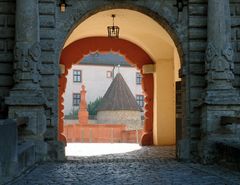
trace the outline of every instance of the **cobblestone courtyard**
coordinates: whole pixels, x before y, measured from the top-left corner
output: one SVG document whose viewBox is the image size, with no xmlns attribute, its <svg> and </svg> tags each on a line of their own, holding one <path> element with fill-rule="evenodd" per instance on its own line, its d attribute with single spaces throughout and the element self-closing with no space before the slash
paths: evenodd
<svg viewBox="0 0 240 185">
<path fill-rule="evenodd" d="M 48 162 L 40 164 L 36 166 L 17 179 L 12 183 L 8 184 L 21 185 L 68 185 L 129 185 L 155 185 L 159 184 L 164 185 L 236 185 L 240 184 L 240 173 L 231 171 L 218 166 L 206 166 L 190 163 L 183 163 L 179 162 L 174 159 L 175 151 L 174 147 L 144 147 L 139 150 L 122 154 L 117 154 L 87 157 L 68 157 L 68 161 L 64 162 Z"/>
</svg>

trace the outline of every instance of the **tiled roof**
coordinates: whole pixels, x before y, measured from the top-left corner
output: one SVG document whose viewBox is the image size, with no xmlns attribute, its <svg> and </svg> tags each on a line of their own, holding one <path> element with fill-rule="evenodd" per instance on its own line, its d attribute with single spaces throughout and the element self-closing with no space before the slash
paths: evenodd
<svg viewBox="0 0 240 185">
<path fill-rule="evenodd" d="M 125 81 L 121 74 L 119 73 L 118 73 L 112 82 L 104 96 L 101 103 L 98 108 L 98 111 L 111 110 L 130 110 L 141 111 L 141 109 L 137 103 L 135 98 Z"/>
<path fill-rule="evenodd" d="M 131 66 L 125 59 L 124 57 L 118 54 L 110 53 L 106 54 L 92 53 L 83 58 L 79 65 L 102 65 L 115 66 L 119 65 L 122 66 Z"/>
</svg>

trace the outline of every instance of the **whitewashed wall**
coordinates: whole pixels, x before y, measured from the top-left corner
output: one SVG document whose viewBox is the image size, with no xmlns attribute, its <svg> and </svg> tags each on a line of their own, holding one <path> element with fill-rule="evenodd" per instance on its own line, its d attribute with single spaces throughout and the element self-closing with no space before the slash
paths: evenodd
<svg viewBox="0 0 240 185">
<path fill-rule="evenodd" d="M 72 99 L 73 93 L 80 93 L 81 87 L 83 83 L 86 87 L 87 94 L 86 95 L 87 102 L 94 101 L 96 100 L 96 98 L 104 96 L 105 93 L 112 81 L 112 78 L 107 78 L 106 73 L 113 70 L 113 66 L 106 66 L 86 65 L 73 65 L 72 69 L 70 69 L 68 74 L 67 77 L 67 83 L 66 90 L 64 96 L 64 111 L 65 115 L 70 113 L 72 111 L 73 107 L 73 97 Z M 137 85 L 136 82 L 136 72 L 138 72 L 139 71 L 135 68 L 131 67 L 120 67 L 119 71 L 122 75 L 128 85 L 134 96 L 136 96 L 136 94 L 143 94 L 142 88 L 141 85 Z M 79 83 L 73 82 L 73 70 L 82 70 L 82 83 Z M 116 75 L 118 71 L 118 67 L 116 67 L 114 71 L 115 76 Z M 74 109 L 76 110 L 77 108 L 75 105 Z"/>
</svg>

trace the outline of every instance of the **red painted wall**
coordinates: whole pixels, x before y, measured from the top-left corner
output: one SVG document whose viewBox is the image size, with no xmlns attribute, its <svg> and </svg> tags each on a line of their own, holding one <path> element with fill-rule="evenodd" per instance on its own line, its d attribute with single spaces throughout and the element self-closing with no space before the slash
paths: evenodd
<svg viewBox="0 0 240 185">
<path fill-rule="evenodd" d="M 126 131 L 126 126 L 122 124 L 90 124 L 86 125 L 74 124 L 66 124 L 64 127 L 64 136 L 66 136 L 67 143 L 68 142 L 72 142 L 93 143 L 136 143 L 140 141 L 142 134 L 142 130 L 139 130 L 136 134 L 136 131 Z M 135 135 L 138 134 L 138 136 Z"/>
</svg>

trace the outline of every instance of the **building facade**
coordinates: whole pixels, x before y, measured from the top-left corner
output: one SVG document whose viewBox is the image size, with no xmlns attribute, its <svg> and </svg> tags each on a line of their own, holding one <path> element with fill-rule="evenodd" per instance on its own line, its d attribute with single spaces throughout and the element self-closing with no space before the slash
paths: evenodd
<svg viewBox="0 0 240 185">
<path fill-rule="evenodd" d="M 63 121 L 64 113 L 63 96 L 66 85 L 66 76 L 70 67 L 92 51 L 99 51 L 103 52 L 112 51 L 121 53 L 133 63 L 140 70 L 143 77 L 143 90 L 146 94 L 145 116 L 146 120 L 141 144 L 146 145 L 154 144 L 159 145 L 173 142 L 176 132 L 179 137 L 175 140 L 177 148 L 177 157 L 182 160 L 196 161 L 205 163 L 216 162 L 220 153 L 215 146 L 227 136 L 219 132 L 223 126 L 220 121 L 225 117 L 238 117 L 240 110 L 240 102 L 239 98 L 240 88 L 240 0 L 195 0 L 183 1 L 187 4 L 182 6 L 181 1 L 169 0 L 154 0 L 150 1 L 140 0 L 119 1 L 103 0 L 84 1 L 72 0 L 68 2 L 71 6 L 66 6 L 65 11 L 59 7 L 60 0 L 0 0 L 0 103 L 1 131 L 15 135 L 17 127 L 16 122 L 23 124 L 19 119 L 26 118 L 24 122 L 24 130 L 18 129 L 18 136 L 26 142 L 22 142 L 8 134 L 1 138 L 1 151 L 8 151 L 5 156 L 1 153 L 1 166 L 5 165 L 0 172 L 0 176 L 11 176 L 21 171 L 29 165 L 38 161 L 64 159 L 64 150 Z M 174 106 L 175 88 L 174 74 L 175 69 L 180 69 L 182 106 L 182 111 L 180 125 L 175 124 L 175 110 Z M 116 22 L 120 27 L 120 39 L 114 39 L 107 38 L 106 28 L 111 24 L 111 14 L 116 14 Z M 5 140 L 11 142 L 11 148 L 4 145 Z M 236 140 L 236 136 L 232 133 L 231 137 Z M 172 65 L 178 63 L 178 67 Z M 8 118 L 13 120 L 9 122 Z"/>
<path fill-rule="evenodd" d="M 87 94 L 87 98 L 86 96 L 87 103 L 93 102 L 98 98 L 103 97 L 108 88 L 116 75 L 119 71 L 122 74 L 124 79 L 130 88 L 131 92 L 135 97 L 141 107 L 144 108 L 144 97 L 141 82 L 141 76 L 140 71 L 130 65 L 126 62 L 124 58 L 116 54 L 92 54 L 85 58 L 77 65 L 73 65 L 69 71 L 67 77 L 67 83 L 66 90 L 64 96 L 64 114 L 67 115 L 72 114 L 73 110 L 77 111 L 79 107 L 81 85 L 83 84 L 86 86 Z"/>
</svg>

